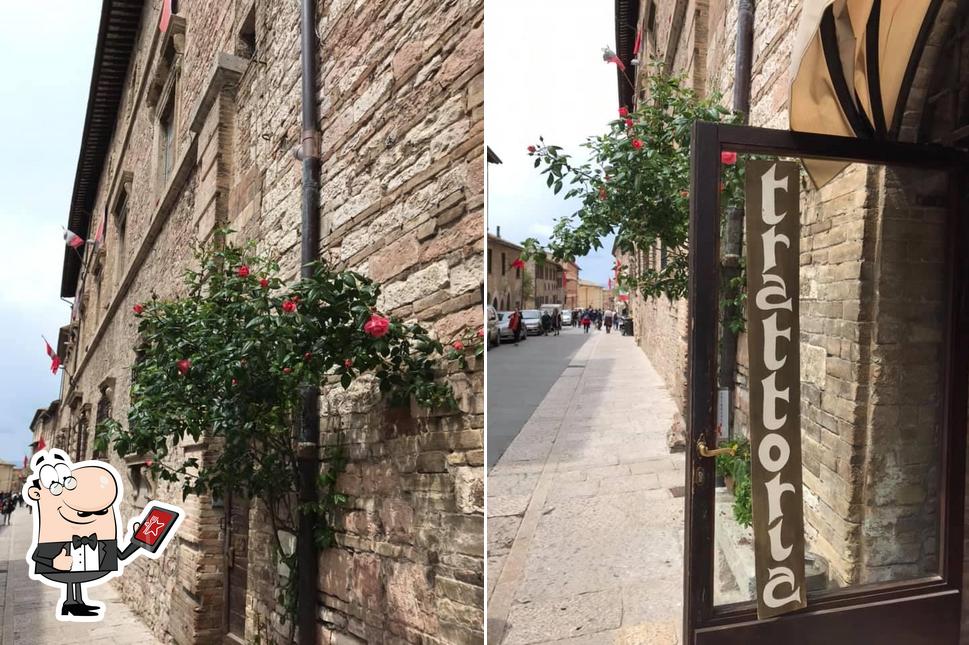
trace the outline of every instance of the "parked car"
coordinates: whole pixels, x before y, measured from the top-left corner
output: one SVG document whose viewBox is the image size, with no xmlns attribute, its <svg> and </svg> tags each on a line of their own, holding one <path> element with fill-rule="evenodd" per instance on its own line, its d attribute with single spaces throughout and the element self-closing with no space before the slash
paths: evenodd
<svg viewBox="0 0 969 645">
<path fill-rule="evenodd" d="M 566 309 L 561 312 L 561 321 L 563 327 L 570 326 L 572 322 L 572 314 L 571 310 Z"/>
<path fill-rule="evenodd" d="M 494 307 L 489 305 L 487 308 L 487 342 L 488 346 L 495 346 L 500 344 L 500 335 L 498 325 L 498 315 Z"/>
<path fill-rule="evenodd" d="M 526 334 L 530 334 L 539 335 L 543 333 L 541 321 L 541 311 L 534 309 L 529 309 L 521 311 Z"/>
<path fill-rule="evenodd" d="M 499 336 L 502 342 L 513 341 L 514 339 L 514 334 L 509 326 L 510 319 L 512 312 L 510 311 L 502 311 L 498 312 L 497 311 Z M 522 339 L 526 338 L 528 336 L 523 336 Z"/>
</svg>

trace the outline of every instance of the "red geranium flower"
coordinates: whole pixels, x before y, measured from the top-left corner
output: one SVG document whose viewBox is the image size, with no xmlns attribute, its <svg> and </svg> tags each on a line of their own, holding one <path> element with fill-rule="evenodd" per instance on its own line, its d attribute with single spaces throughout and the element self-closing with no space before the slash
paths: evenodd
<svg viewBox="0 0 969 645">
<path fill-rule="evenodd" d="M 364 328 L 365 333 L 375 338 L 379 338 L 385 335 L 389 329 L 389 320 L 377 314 L 372 314 L 368 321 L 364 324 Z"/>
<path fill-rule="evenodd" d="M 291 300 L 285 300 L 282 304 L 282 310 L 286 313 L 292 313 L 296 311 L 297 305 L 295 301 Z"/>
<path fill-rule="evenodd" d="M 352 359 L 345 359 L 344 364 L 344 368 L 348 369 L 352 367 L 353 363 Z"/>
<path fill-rule="evenodd" d="M 527 148 L 528 152 L 531 154 L 535 153 L 536 151 L 536 147 L 533 145 L 529 145 Z"/>
<path fill-rule="evenodd" d="M 637 150 L 641 149 L 643 145 L 642 141 L 638 139 L 633 139 L 631 143 L 632 147 Z"/>
<path fill-rule="evenodd" d="M 737 161 L 737 153 L 730 151 L 722 151 L 721 154 L 721 163 L 725 165 L 734 165 Z"/>
<path fill-rule="evenodd" d="M 520 258 L 516 258 L 511 264 L 512 269 L 513 268 L 520 269 L 524 269 L 525 265 L 524 261 Z"/>
<path fill-rule="evenodd" d="M 627 117 L 629 113 L 628 109 L 625 107 L 620 107 L 619 110 L 619 116 L 623 118 Z"/>
<path fill-rule="evenodd" d="M 241 278 L 247 278 L 250 274 L 250 268 L 246 265 L 241 265 L 237 271 L 237 275 Z"/>
<path fill-rule="evenodd" d="M 133 307 L 133 312 L 137 315 L 143 314 L 144 308 L 142 304 L 135 304 Z"/>
<path fill-rule="evenodd" d="M 632 128 L 634 125 L 634 123 L 632 119 L 626 119 L 625 124 L 627 128 Z"/>
<path fill-rule="evenodd" d="M 182 359 L 176 362 L 178 371 L 183 375 L 186 375 L 189 371 L 191 367 L 191 359 Z"/>
<path fill-rule="evenodd" d="M 457 340 L 453 342 L 452 346 L 455 350 L 460 351 L 464 349 L 464 345 L 463 344 L 460 340 Z"/>
<path fill-rule="evenodd" d="M 263 278 L 259 280 L 260 287 L 264 288 L 268 288 L 269 284 L 269 280 L 267 278 Z"/>
</svg>

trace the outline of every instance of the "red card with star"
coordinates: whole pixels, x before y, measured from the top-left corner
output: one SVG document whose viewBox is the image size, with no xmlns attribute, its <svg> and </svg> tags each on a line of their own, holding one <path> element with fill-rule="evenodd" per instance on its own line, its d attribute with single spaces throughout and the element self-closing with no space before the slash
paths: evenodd
<svg viewBox="0 0 969 645">
<path fill-rule="evenodd" d="M 170 509 L 153 506 L 150 507 L 133 539 L 149 551 L 154 552 L 163 544 L 168 534 L 175 525 L 178 513 Z"/>
</svg>

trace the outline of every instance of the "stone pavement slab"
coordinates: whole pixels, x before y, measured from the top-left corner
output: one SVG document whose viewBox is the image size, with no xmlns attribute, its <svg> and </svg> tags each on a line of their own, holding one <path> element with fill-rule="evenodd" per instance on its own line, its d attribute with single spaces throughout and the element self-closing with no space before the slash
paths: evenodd
<svg viewBox="0 0 969 645">
<path fill-rule="evenodd" d="M 666 436 L 676 409 L 658 374 L 629 337 L 599 333 L 582 346 L 488 476 L 489 570 L 489 643 L 495 645 L 562 644 L 674 645 L 680 641 L 682 602 L 684 457 L 667 453 Z M 493 396 L 490 405 L 502 405 Z"/>
<path fill-rule="evenodd" d="M 60 596 L 59 589 L 28 579 L 25 555 L 32 536 L 31 518 L 26 508 L 15 510 L 9 526 L 0 525 L 0 645 L 66 645 L 77 644 L 106 645 L 156 645 L 160 643 L 140 620 L 121 600 L 113 584 L 109 582 L 86 590 L 87 599 L 103 602 L 105 606 L 104 618 L 101 622 L 87 623 L 62 622 L 56 619 L 55 612 Z"/>
</svg>

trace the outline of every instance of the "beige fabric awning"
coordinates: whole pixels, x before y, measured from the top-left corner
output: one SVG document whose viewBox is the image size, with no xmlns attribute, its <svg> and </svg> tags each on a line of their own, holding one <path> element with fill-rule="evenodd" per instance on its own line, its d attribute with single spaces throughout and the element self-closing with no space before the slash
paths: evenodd
<svg viewBox="0 0 969 645">
<path fill-rule="evenodd" d="M 804 0 L 800 21 L 792 49 L 791 90 L 789 108 L 790 129 L 796 131 L 865 138 L 896 139 L 904 100 L 930 28 L 938 12 L 940 0 Z M 847 163 L 807 159 L 804 164 L 815 185 L 820 188 L 845 168 Z"/>
</svg>

